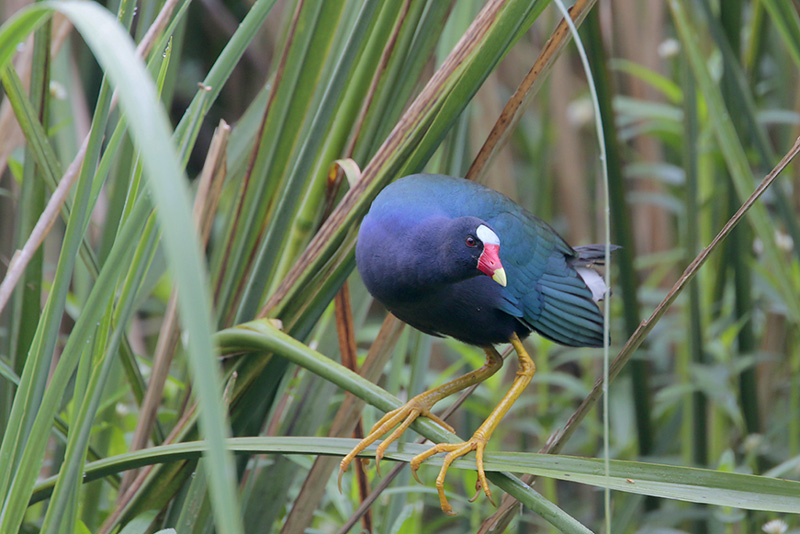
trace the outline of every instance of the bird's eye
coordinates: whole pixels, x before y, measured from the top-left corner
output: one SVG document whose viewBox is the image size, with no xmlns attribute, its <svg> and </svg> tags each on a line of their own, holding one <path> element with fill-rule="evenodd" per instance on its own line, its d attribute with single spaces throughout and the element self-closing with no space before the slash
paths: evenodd
<svg viewBox="0 0 800 534">
<path fill-rule="evenodd" d="M 469 247 L 473 247 L 477 246 L 477 242 L 475 238 L 471 236 L 468 236 L 466 240 L 466 245 Z"/>
</svg>

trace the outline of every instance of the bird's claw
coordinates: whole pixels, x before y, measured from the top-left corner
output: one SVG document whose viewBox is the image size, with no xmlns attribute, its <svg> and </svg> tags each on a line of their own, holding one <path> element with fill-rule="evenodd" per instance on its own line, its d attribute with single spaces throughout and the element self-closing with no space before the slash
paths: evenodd
<svg viewBox="0 0 800 534">
<path fill-rule="evenodd" d="M 390 444 L 397 440 L 408 427 L 420 416 L 425 416 L 449 431 L 454 432 L 454 428 L 430 412 L 433 404 L 428 396 L 421 394 L 411 399 L 404 405 L 387 413 L 372 427 L 370 431 L 340 463 L 338 482 L 340 493 L 341 491 L 341 482 L 343 474 L 355 458 L 368 447 L 393 428 L 398 426 L 377 448 L 375 456 L 376 470 L 380 476 L 380 462 Z"/>
<path fill-rule="evenodd" d="M 375 458 L 377 471 L 380 476 L 380 462 L 390 444 L 397 440 L 404 431 L 420 416 L 427 417 L 447 430 L 454 432 L 453 428 L 440 418 L 430 412 L 433 403 L 428 395 L 422 394 L 415 397 L 402 406 L 385 414 L 349 454 L 341 460 L 338 480 L 340 492 L 342 476 L 354 459 L 382 436 L 394 428 L 390 435 L 377 447 Z M 479 429 L 470 440 L 457 444 L 444 443 L 438 444 L 413 458 L 410 464 L 412 474 L 418 483 L 422 484 L 417 472 L 422 462 L 439 453 L 446 452 L 442 467 L 436 481 L 436 486 L 442 510 L 450 516 L 454 513 L 444 493 L 444 481 L 447 471 L 454 460 L 463 456 L 472 451 L 476 451 L 476 465 L 478 473 L 477 487 L 482 489 L 493 505 L 492 494 L 483 468 L 483 456 L 488 437 Z"/>
<path fill-rule="evenodd" d="M 444 482 L 446 474 L 452 462 L 474 450 L 476 454 L 476 466 L 478 474 L 478 479 L 476 483 L 478 490 L 482 489 L 493 505 L 492 493 L 485 475 L 483 456 L 488 439 L 477 431 L 470 440 L 460 443 L 445 443 L 437 444 L 428 450 L 414 457 L 410 464 L 412 474 L 418 483 L 422 483 L 417 473 L 422 462 L 439 453 L 446 452 L 441 469 L 436 480 L 436 486 L 442 510 L 449 515 L 455 515 L 447 500 L 444 490 Z M 477 495 L 472 500 L 476 499 Z"/>
</svg>

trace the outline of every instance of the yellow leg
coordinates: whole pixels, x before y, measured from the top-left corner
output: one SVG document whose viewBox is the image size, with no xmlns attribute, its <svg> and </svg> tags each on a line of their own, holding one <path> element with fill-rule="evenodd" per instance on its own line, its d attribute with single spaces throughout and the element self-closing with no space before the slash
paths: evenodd
<svg viewBox="0 0 800 534">
<path fill-rule="evenodd" d="M 451 426 L 430 411 L 437 402 L 442 399 L 488 378 L 497 372 L 501 367 L 503 362 L 502 358 L 495 349 L 490 347 L 486 349 L 486 361 L 482 367 L 437 387 L 415 396 L 404 405 L 385 414 L 372 428 L 369 433 L 340 463 L 339 480 L 340 492 L 342 475 L 356 456 L 397 425 L 399 425 L 379 446 L 376 452 L 376 466 L 380 475 L 379 463 L 389 445 L 399 437 L 413 422 L 417 418 L 421 416 L 427 417 L 448 430 L 454 432 Z"/>
<path fill-rule="evenodd" d="M 453 444 L 445 443 L 436 445 L 427 451 L 413 458 L 411 462 L 412 475 L 419 481 L 417 471 L 421 463 L 432 456 L 441 452 L 447 452 L 441 469 L 436 481 L 436 487 L 439 495 L 441 507 L 445 513 L 452 514 L 452 508 L 447 501 L 444 491 L 444 481 L 447 470 L 454 460 L 475 450 L 479 485 L 490 500 L 492 500 L 491 491 L 485 476 L 483 456 L 486 444 L 497 426 L 531 380 L 535 372 L 535 364 L 525 350 L 520 339 L 515 333 L 510 340 L 519 357 L 519 368 L 513 385 L 490 415 L 469 440 L 461 443 Z"/>
</svg>

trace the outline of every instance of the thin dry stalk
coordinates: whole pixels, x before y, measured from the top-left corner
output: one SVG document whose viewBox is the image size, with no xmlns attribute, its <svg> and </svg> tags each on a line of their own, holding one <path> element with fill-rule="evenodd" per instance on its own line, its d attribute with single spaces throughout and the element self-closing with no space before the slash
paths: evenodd
<svg viewBox="0 0 800 534">
<path fill-rule="evenodd" d="M 353 322 L 352 310 L 348 283 L 345 281 L 335 298 L 335 316 L 342 364 L 351 371 L 358 372 L 357 355 L 357 346 L 355 338 L 355 328 Z M 358 480 L 359 492 L 363 501 L 369 492 L 367 476 L 362 463 L 357 463 L 356 475 Z M 358 439 L 364 438 L 362 420 L 359 419 L 351 436 Z M 363 518 L 363 530 L 368 533 L 372 531 L 372 522 L 371 513 L 366 513 Z"/>
<path fill-rule="evenodd" d="M 339 464 L 339 457 L 318 456 L 315 461 L 306 478 L 298 496 L 294 501 L 292 508 L 280 534 L 298 534 L 304 532 L 313 518 L 313 513 L 325 491 L 325 483 Z M 403 327 L 403 323 L 390 314 L 386 318 L 359 371 L 359 375 L 372 382 L 378 379 L 389 358 Z M 348 393 L 339 408 L 327 436 L 334 437 L 351 434 L 360 418 L 365 402 Z M 366 496 L 364 503 L 370 498 Z"/>
<path fill-rule="evenodd" d="M 146 446 L 150 434 L 152 430 L 161 401 L 164 386 L 179 338 L 177 307 L 177 292 L 173 289 L 169 299 L 162 323 L 154 356 L 152 371 L 130 447 L 131 452 Z M 201 175 L 193 210 L 194 222 L 203 243 L 207 244 L 211 226 L 219 201 L 219 197 L 226 174 L 227 146 L 231 130 L 230 126 L 223 120 L 215 131 Z M 124 473 L 121 485 L 120 497 L 137 476 L 136 469 Z"/>
<path fill-rule="evenodd" d="M 703 249 L 685 270 L 669 292 L 654 310 L 649 318 L 643 321 L 630 337 L 609 368 L 609 382 L 615 378 L 670 306 L 692 279 L 714 250 L 722 243 L 751 207 L 797 155 L 800 151 L 800 136 L 791 148 L 736 212 L 727 222 L 710 244 Z M 591 391 L 562 428 L 551 434 L 540 453 L 558 453 L 562 448 L 600 397 L 602 393 L 603 379 L 599 378 Z M 509 521 L 518 508 L 516 499 L 506 494 L 497 511 L 483 523 L 479 533 L 495 532 Z M 534 477 L 527 475 L 520 478 L 529 485 Z"/>
<path fill-rule="evenodd" d="M 524 111 L 540 86 L 544 77 L 539 76 L 548 73 L 561 51 L 571 38 L 569 28 L 566 22 L 562 20 L 551 35 L 531 69 L 517 88 L 507 103 L 489 135 L 474 160 L 466 176 L 467 179 L 481 182 L 489 163 L 495 156 L 501 147 L 505 144 L 521 118 Z M 580 25 L 597 0 L 578 0 L 570 10 L 570 14 L 576 26 Z"/>
<path fill-rule="evenodd" d="M 399 33 L 407 17 L 410 5 L 410 0 L 405 0 L 402 8 L 389 39 L 386 44 L 355 122 L 353 126 L 342 157 L 348 158 L 352 156 L 366 117 L 375 95 L 381 78 L 394 51 Z M 341 182 L 344 177 L 344 168 L 338 166 L 331 186 L 326 193 L 326 200 L 323 212 L 323 221 L 328 217 L 333 207 Z"/>
<path fill-rule="evenodd" d="M 304 0 L 299 0 L 293 14 L 292 20 L 281 57 L 272 83 L 267 102 L 261 121 L 249 158 L 246 170 L 243 178 L 239 196 L 234 207 L 234 218 L 229 235 L 236 235 L 238 227 L 241 221 L 242 209 L 245 196 L 249 191 L 250 183 L 270 112 L 272 108 L 281 82 L 297 28 L 300 15 L 304 6 Z M 228 239 L 225 252 L 219 272 L 215 294 L 215 301 L 218 300 L 225 274 L 227 270 L 233 239 Z M 236 294 L 236 301 L 238 301 L 247 279 L 247 272 L 241 279 Z M 231 306 L 226 322 L 231 320 L 232 314 L 236 311 L 236 306 Z M 255 251 L 251 251 L 251 255 L 246 264 L 250 269 Z"/>
</svg>

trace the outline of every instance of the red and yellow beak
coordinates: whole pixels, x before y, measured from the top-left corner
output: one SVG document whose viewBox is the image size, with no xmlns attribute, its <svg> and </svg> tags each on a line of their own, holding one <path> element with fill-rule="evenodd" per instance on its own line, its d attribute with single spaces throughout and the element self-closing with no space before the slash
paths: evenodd
<svg viewBox="0 0 800 534">
<path fill-rule="evenodd" d="M 495 233 L 486 226 L 482 225 L 478 227 L 477 236 L 483 242 L 484 248 L 478 262 L 478 269 L 483 273 L 490 277 L 497 283 L 504 287 L 508 284 L 505 271 L 499 258 L 499 250 L 500 244 L 499 239 Z"/>
</svg>

